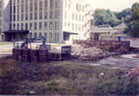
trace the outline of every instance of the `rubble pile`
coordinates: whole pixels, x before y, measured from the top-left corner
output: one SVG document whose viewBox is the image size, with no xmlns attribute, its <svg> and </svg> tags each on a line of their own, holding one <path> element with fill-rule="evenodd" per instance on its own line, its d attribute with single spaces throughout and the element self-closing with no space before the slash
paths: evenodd
<svg viewBox="0 0 139 96">
<path fill-rule="evenodd" d="M 101 58 L 108 56 L 108 52 L 96 47 L 89 47 L 81 46 L 78 48 L 74 49 L 72 53 L 73 57 L 77 58 L 81 60 L 91 60 L 95 61 Z"/>
<path fill-rule="evenodd" d="M 136 66 L 138 67 L 133 68 L 128 71 L 128 76 L 131 76 L 135 77 L 139 76 L 139 66 Z"/>
</svg>

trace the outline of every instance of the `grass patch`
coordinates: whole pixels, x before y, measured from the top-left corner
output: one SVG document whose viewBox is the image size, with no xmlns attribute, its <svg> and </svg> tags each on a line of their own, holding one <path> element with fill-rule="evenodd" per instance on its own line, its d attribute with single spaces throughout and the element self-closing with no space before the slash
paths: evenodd
<svg viewBox="0 0 139 96">
<path fill-rule="evenodd" d="M 0 42 L 0 45 L 11 45 L 13 43 L 9 42 Z"/>
<path fill-rule="evenodd" d="M 2 89 L 3 89 L 0 94 L 5 94 L 26 95 L 74 95 L 105 96 L 136 96 L 139 92 L 139 83 L 137 78 L 133 78 L 125 76 L 125 70 L 117 69 L 113 69 L 97 66 L 82 65 L 78 63 L 74 63 L 69 61 L 60 62 L 56 62 L 42 63 L 44 64 L 38 63 L 23 63 L 17 62 L 11 59 L 7 59 L 9 60 L 4 60 L 0 62 L 0 66 L 2 66 L 2 68 L 8 68 L 3 71 L 3 73 L 0 77 L 2 81 L 0 85 L 2 85 Z"/>
</svg>

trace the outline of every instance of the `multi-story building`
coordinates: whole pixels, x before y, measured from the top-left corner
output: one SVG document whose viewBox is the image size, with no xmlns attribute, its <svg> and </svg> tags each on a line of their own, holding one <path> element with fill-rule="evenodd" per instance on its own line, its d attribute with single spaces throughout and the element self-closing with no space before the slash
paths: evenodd
<svg viewBox="0 0 139 96">
<path fill-rule="evenodd" d="M 8 31 L 10 27 L 10 4 L 9 0 L 0 0 L 0 41 L 3 41 L 4 39 L 4 33 L 2 32 L 7 31 Z"/>
<path fill-rule="evenodd" d="M 86 10 L 86 5 L 87 7 L 88 0 L 10 0 L 10 15 L 11 21 L 10 26 L 10 30 L 5 32 L 4 31 L 6 40 L 10 40 L 17 39 L 17 40 L 26 38 L 27 35 L 25 34 L 28 34 L 28 37 L 33 38 L 42 36 L 46 37 L 48 43 L 49 42 L 56 42 L 71 41 L 71 40 L 84 38 L 85 29 L 84 27 L 86 18 L 86 14 L 88 10 Z"/>
<path fill-rule="evenodd" d="M 3 0 L 0 0 L 0 42 L 2 39 L 2 16 L 3 4 Z"/>
</svg>

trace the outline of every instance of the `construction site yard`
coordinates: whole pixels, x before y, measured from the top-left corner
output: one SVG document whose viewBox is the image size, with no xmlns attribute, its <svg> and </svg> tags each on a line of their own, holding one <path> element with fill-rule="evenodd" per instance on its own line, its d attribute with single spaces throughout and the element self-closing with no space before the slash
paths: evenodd
<svg viewBox="0 0 139 96">
<path fill-rule="evenodd" d="M 138 93 L 139 95 L 139 81 L 138 77 L 130 76 L 129 77 L 127 73 L 130 68 L 139 64 L 139 60 L 133 61 L 130 60 L 132 59 L 125 60 L 122 56 L 120 60 L 118 57 L 111 57 L 95 62 L 89 62 L 73 60 L 65 61 L 55 61 L 44 63 L 22 63 L 8 57 L 0 60 L 0 94 L 7 95 L 13 94 L 16 95 L 57 95 L 61 96 L 66 95 L 82 95 L 103 96 L 137 96 Z M 127 62 L 131 63 L 132 62 L 136 62 L 136 64 L 129 64 L 133 66 L 124 66 Z M 112 58 L 114 59 L 109 59 Z M 102 65 L 99 64 L 101 63 Z M 114 65 L 116 64 L 117 66 Z"/>
<path fill-rule="evenodd" d="M 76 45 L 72 46 L 72 57 L 67 60 L 57 61 L 53 60 L 46 62 L 23 62 L 19 60 L 14 59 L 11 55 L 12 51 L 12 46 L 8 45 L 3 45 L 5 46 L 0 46 L 0 48 L 4 50 L 2 51 L 1 49 L 0 62 L 0 94 L 5 95 L 12 95 L 10 94 L 17 95 L 57 95 L 61 96 L 66 95 L 80 95 L 103 96 L 138 96 L 139 92 L 139 53 L 135 52 L 136 53 L 117 54 L 108 52 L 108 47 L 105 47 L 106 51 L 101 48 L 97 47 L 80 46 Z M 115 47 L 117 51 L 117 53 L 127 51 L 125 48 L 121 47 Z M 50 47 L 58 47 L 62 45 L 56 45 L 54 44 Z M 6 56 L 7 51 L 9 52 L 10 56 Z M 56 49 L 52 51 L 57 51 L 57 49 Z M 39 45 L 34 45 L 37 46 Z M 118 46 L 120 45 L 115 45 Z"/>
</svg>

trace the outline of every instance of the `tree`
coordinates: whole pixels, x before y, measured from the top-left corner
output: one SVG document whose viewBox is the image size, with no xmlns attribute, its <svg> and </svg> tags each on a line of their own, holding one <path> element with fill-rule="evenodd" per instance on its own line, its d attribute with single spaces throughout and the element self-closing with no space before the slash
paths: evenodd
<svg viewBox="0 0 139 96">
<path fill-rule="evenodd" d="M 129 36 L 134 37 L 139 37 L 139 20 L 135 20 L 135 21 L 130 22 L 130 24 L 129 24 L 127 29 L 126 30 Z"/>
<path fill-rule="evenodd" d="M 132 6 L 132 10 L 134 14 L 134 19 L 139 19 L 139 3 L 134 3 Z"/>
<path fill-rule="evenodd" d="M 120 21 L 118 20 L 114 13 L 110 10 L 101 9 L 97 9 L 94 14 L 95 21 L 95 25 L 103 25 L 108 24 L 112 26 L 114 26 L 118 24 L 119 24 Z"/>
<path fill-rule="evenodd" d="M 126 31 L 130 36 L 135 37 L 139 37 L 139 3 L 135 3 L 132 5 L 132 9 L 133 15 L 132 20 L 128 25 L 128 29 L 127 27 Z"/>
<path fill-rule="evenodd" d="M 133 15 L 133 13 L 131 9 L 132 8 L 128 8 L 126 9 L 122 10 L 124 11 L 118 12 L 114 12 L 114 13 L 117 17 L 120 21 L 121 19 L 121 22 L 125 23 L 129 23 L 132 19 Z"/>
</svg>

